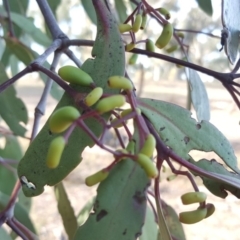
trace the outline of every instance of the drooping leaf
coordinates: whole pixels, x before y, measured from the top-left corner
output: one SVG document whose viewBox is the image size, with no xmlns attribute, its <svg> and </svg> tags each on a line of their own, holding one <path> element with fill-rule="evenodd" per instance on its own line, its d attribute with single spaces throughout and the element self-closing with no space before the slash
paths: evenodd
<svg viewBox="0 0 240 240">
<path fill-rule="evenodd" d="M 2 64 L 6 67 L 8 66 L 10 57 L 12 53 L 6 46 L 4 49 L 4 50 L 1 60 Z"/>
<path fill-rule="evenodd" d="M 228 57 L 229 61 L 233 64 L 234 64 L 237 58 L 238 54 L 239 41 L 240 27 L 240 18 L 238 17 L 240 6 L 240 1 L 238 0 L 230 0 L 232 1 L 226 0 L 222 0 L 222 22 L 224 30 L 227 35 L 224 46 L 225 52 Z"/>
<path fill-rule="evenodd" d="M 29 36 L 33 38 L 36 42 L 44 46 L 48 46 L 51 44 L 51 40 L 47 37 L 47 35 L 43 33 L 40 29 L 36 27 L 32 21 L 28 18 L 22 15 L 12 12 L 11 13 L 11 18 L 15 25 L 16 25 L 21 28 L 24 32 L 25 33 L 29 34 Z M 6 15 L 5 13 L 4 15 Z"/>
<path fill-rule="evenodd" d="M 58 205 L 58 210 L 61 216 L 63 222 L 64 228 L 67 234 L 69 239 L 73 239 L 74 236 L 78 226 L 77 224 L 77 220 L 75 216 L 74 211 L 72 207 L 66 192 L 64 186 L 62 182 L 61 182 L 54 186 L 55 191 L 55 195 Z"/>
<path fill-rule="evenodd" d="M 145 222 L 142 229 L 142 234 L 139 239 L 140 240 L 147 240 L 151 239 L 153 240 L 157 240 L 158 232 L 158 226 L 156 222 L 155 217 L 152 210 L 149 206 L 147 206 L 146 213 Z"/>
<path fill-rule="evenodd" d="M 94 198 L 93 198 L 85 204 L 85 205 L 81 210 L 78 215 L 77 218 L 78 225 L 82 225 L 85 222 L 89 215 L 94 205 L 94 203 L 96 200 L 95 196 Z"/>
<path fill-rule="evenodd" d="M 27 15 L 26 14 L 27 8 L 28 8 L 29 0 L 8 0 L 9 7 L 11 12 L 17 13 L 23 16 Z M 13 24 L 13 27 L 15 36 L 19 38 L 23 32 L 21 28 L 18 26 Z"/>
<path fill-rule="evenodd" d="M 181 223 L 179 220 L 178 216 L 176 212 L 172 207 L 162 200 L 162 205 L 163 211 L 166 221 L 166 222 L 171 234 L 171 236 L 174 236 L 174 239 L 182 240 L 186 240 L 186 239 L 182 224 Z M 164 240 L 164 238 L 161 238 L 159 239 Z"/>
<path fill-rule="evenodd" d="M 157 210 L 158 216 L 158 221 L 159 231 L 158 240 L 163 240 L 161 239 L 167 240 L 171 240 L 171 234 L 166 221 L 163 210 L 163 207 L 161 203 L 156 203 Z"/>
<path fill-rule="evenodd" d="M 21 61 L 27 66 L 29 64 L 35 59 L 35 57 L 32 50 L 21 42 L 16 38 L 12 38 L 8 37 L 9 38 L 5 38 L 6 44 L 6 46 L 11 52 L 13 54 Z"/>
<path fill-rule="evenodd" d="M 27 46 L 25 45 L 17 39 L 13 38 L 7 38 L 5 39 L 7 48 L 13 54 L 21 61 L 27 66 L 30 63 L 39 56 L 38 54 Z M 61 97 L 63 93 L 62 89 L 54 82 L 51 89 L 51 94 L 55 99 L 59 100 Z M 39 74 L 42 80 L 45 82 L 47 81 L 47 76 L 44 74 L 40 72 Z M 47 62 L 46 62 L 42 65 L 45 67 L 49 69 L 50 67 L 49 63 Z"/>
<path fill-rule="evenodd" d="M 199 75 L 195 70 L 187 68 L 185 68 L 186 70 L 188 82 L 189 86 L 190 84 L 191 98 L 194 108 L 196 111 L 198 121 L 200 122 L 203 120 L 209 121 L 210 119 L 210 109 L 208 97 L 206 89 Z"/>
<path fill-rule="evenodd" d="M 15 205 L 14 211 L 14 215 L 16 219 L 29 229 L 31 231 L 34 233 L 36 233 L 35 227 L 34 226 L 31 220 L 28 212 L 17 202 Z M 3 211 L 7 204 L 8 204 L 10 197 L 7 195 L 1 192 L 0 193 L 0 211 Z"/>
<path fill-rule="evenodd" d="M 212 16 L 213 12 L 213 9 L 211 0 L 197 0 L 199 6 L 204 12 L 210 16 Z"/>
<path fill-rule="evenodd" d="M 5 166 L 4 164 L 0 164 L 0 191 L 8 195 L 10 195 L 11 194 L 17 179 L 16 168 L 17 164 L 15 165 L 9 165 L 9 167 Z M 5 144 L 4 148 L 0 148 L 0 157 L 8 159 L 19 160 L 22 156 L 22 151 L 18 141 L 15 136 L 7 135 Z"/>
<path fill-rule="evenodd" d="M 92 1 L 86 0 L 81 0 L 82 5 L 84 9 L 88 16 L 95 25 L 97 25 L 97 19 L 95 11 L 93 6 Z"/>
<path fill-rule="evenodd" d="M 199 150 L 207 152 L 213 151 L 233 170 L 238 173 L 240 172 L 237 166 L 237 159 L 234 153 L 234 151 L 228 140 L 225 137 L 216 127 L 207 121 L 203 121 L 200 123 L 196 122 L 196 120 L 191 117 L 191 113 L 187 110 L 183 108 L 173 104 L 158 100 L 150 99 L 138 99 L 139 107 L 144 114 L 150 120 L 164 142 L 168 146 L 176 153 L 180 156 L 185 159 L 189 159 L 188 153 L 192 150 Z"/>
<path fill-rule="evenodd" d="M 206 188 L 210 191 L 215 195 L 222 198 L 226 198 L 228 194 L 227 191 L 231 192 L 234 195 L 238 198 L 240 198 L 240 189 L 222 182 L 216 181 L 213 180 L 205 177 L 201 177 Z M 205 170 L 227 176 L 231 178 L 235 178 L 239 180 L 240 180 L 240 175 L 233 172 L 229 172 L 223 165 L 214 160 L 210 161 L 206 159 L 202 159 L 196 162 L 194 161 L 191 161 L 193 164 Z"/>
<path fill-rule="evenodd" d="M 119 21 L 123 23 L 127 18 L 128 14 L 127 16 L 127 9 L 125 5 L 125 2 L 122 0 L 115 0 L 115 8 L 118 14 L 119 20 Z"/>
<path fill-rule="evenodd" d="M 94 211 L 83 225 L 79 227 L 74 239 L 76 240 L 80 239 L 84 240 L 93 239 L 97 239 L 102 240 L 106 239 L 110 240 L 131 239 L 136 239 L 141 233 L 141 228 L 144 222 L 146 206 L 146 197 L 145 192 L 149 183 L 145 171 L 135 162 L 127 158 L 126 160 L 119 162 L 112 170 L 107 178 L 102 182 L 100 184 L 97 190 L 98 193 L 94 207 Z"/>
<path fill-rule="evenodd" d="M 22 122 L 26 124 L 28 121 L 27 111 L 25 106 L 22 100 L 21 99 L 16 97 L 16 92 L 13 86 L 10 86 L 10 87 L 0 94 L 0 100 L 1 104 L 0 111 L 0 115 L 2 118 L 13 132 L 17 135 L 24 136 L 26 130 L 20 123 Z M 2 83 L 6 80 L 8 79 L 4 66 L 0 63 L 0 83 Z"/>
<path fill-rule="evenodd" d="M 15 55 L 11 55 L 10 58 L 10 64 L 11 72 L 12 76 L 15 76 L 19 71 L 19 61 Z"/>
<path fill-rule="evenodd" d="M 17 13 L 11 12 L 11 19 L 15 26 L 18 26 L 21 30 L 23 32 L 26 34 L 26 33 L 38 43 L 44 46 L 49 46 L 51 43 L 51 41 L 46 34 L 43 33 L 40 28 L 36 27 L 31 19 L 26 17 L 24 15 Z M 7 13 L 2 11 L 0 8 L 0 12 L 3 17 L 7 17 Z"/>
</svg>

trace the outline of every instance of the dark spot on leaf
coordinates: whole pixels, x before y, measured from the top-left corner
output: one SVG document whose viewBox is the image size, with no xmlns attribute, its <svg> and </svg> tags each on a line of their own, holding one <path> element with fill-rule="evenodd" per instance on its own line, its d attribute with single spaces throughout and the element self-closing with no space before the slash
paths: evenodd
<svg viewBox="0 0 240 240">
<path fill-rule="evenodd" d="M 188 143 L 190 140 L 191 139 L 187 136 L 185 136 L 184 139 L 185 144 L 189 144 Z"/>
<path fill-rule="evenodd" d="M 52 132 L 50 130 L 48 131 L 49 135 L 52 135 Z"/>
<path fill-rule="evenodd" d="M 133 197 L 135 201 L 139 204 L 143 204 L 146 200 L 146 198 L 144 194 L 141 193 L 143 192 L 138 191 L 136 192 L 135 193 Z"/>
<path fill-rule="evenodd" d="M 106 210 L 102 209 L 97 215 L 96 218 L 97 223 L 99 221 L 108 214 Z"/>
<path fill-rule="evenodd" d="M 127 231 L 127 230 L 126 228 L 122 234 L 125 235 L 126 235 Z"/>
<path fill-rule="evenodd" d="M 135 238 L 139 238 L 137 237 L 141 236 L 141 231 L 140 233 L 136 233 L 135 236 Z"/>
<path fill-rule="evenodd" d="M 199 129 L 201 129 L 201 124 L 196 124 L 196 128 Z"/>
<path fill-rule="evenodd" d="M 166 137 L 165 142 L 169 141 L 168 137 L 167 139 Z"/>
<path fill-rule="evenodd" d="M 162 131 L 166 128 L 164 127 L 162 127 L 158 130 Z"/>
<path fill-rule="evenodd" d="M 21 110 L 25 110 L 25 107 L 22 107 Z"/>
</svg>

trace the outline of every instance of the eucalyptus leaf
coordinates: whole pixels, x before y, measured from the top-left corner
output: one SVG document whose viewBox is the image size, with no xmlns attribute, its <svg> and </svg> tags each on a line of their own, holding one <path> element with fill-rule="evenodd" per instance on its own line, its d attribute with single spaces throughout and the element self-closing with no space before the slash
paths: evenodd
<svg viewBox="0 0 240 240">
<path fill-rule="evenodd" d="M 222 198 L 226 198 L 228 194 L 227 191 L 231 192 L 234 195 L 238 198 L 240 198 L 240 189 L 222 182 L 216 181 L 213 180 L 205 177 L 201 177 L 206 188 L 210 191 L 215 195 Z M 191 161 L 193 164 L 205 170 L 227 176 L 231 179 L 232 178 L 236 178 L 234 179 L 240 180 L 240 175 L 233 172 L 228 171 L 223 165 L 214 160 L 214 159 L 210 161 L 206 159 L 202 159 L 196 162 L 194 161 Z"/>
<path fill-rule="evenodd" d="M 127 9 L 125 3 L 125 1 L 121 0 L 115 0 L 115 8 L 118 14 L 119 20 L 119 21 L 123 23 L 127 18 L 128 17 L 127 13 Z"/>
<path fill-rule="evenodd" d="M 82 5 L 85 11 L 92 22 L 93 23 L 96 25 L 97 25 L 97 19 L 94 7 L 93 6 L 92 1 L 86 0 L 81 0 Z"/>
<path fill-rule="evenodd" d="M 0 99 L 1 104 L 0 111 L 0 115 L 2 118 L 13 132 L 17 135 L 24 136 L 26 129 L 19 123 L 24 123 L 25 125 L 28 121 L 28 118 L 26 106 L 20 98 L 16 97 L 16 92 L 13 86 L 9 86 L 2 94 L 1 92 Z M 8 77 L 5 71 L 5 67 L 0 63 L 0 83 L 3 83 L 6 79 L 7 81 Z"/>
<path fill-rule="evenodd" d="M 78 225 L 82 225 L 85 222 L 89 215 L 94 205 L 94 203 L 96 200 L 95 196 L 94 198 L 93 198 L 85 204 L 83 208 L 80 211 L 77 217 L 77 219 Z"/>
<path fill-rule="evenodd" d="M 29 2 L 29 0 L 8 0 L 9 7 L 11 12 L 12 12 L 20 14 L 24 16 L 26 15 L 26 12 L 28 8 Z M 21 28 L 14 24 L 13 23 L 13 27 L 15 36 L 19 38 L 23 32 Z"/>
<path fill-rule="evenodd" d="M 213 12 L 213 9 L 211 0 L 197 0 L 199 6 L 204 12 L 210 16 L 212 16 Z"/>
<path fill-rule="evenodd" d="M 97 190 L 98 194 L 94 206 L 93 212 L 82 226 L 80 226 L 75 236 L 74 240 L 83 239 L 81 240 L 97 239 L 102 240 L 109 239 L 107 240 L 136 239 L 141 233 L 141 228 L 144 222 L 146 206 L 146 191 L 149 181 L 145 172 L 137 163 L 127 158 L 126 160 L 119 162 L 111 171 L 107 179 L 101 182 Z"/>
<path fill-rule="evenodd" d="M 222 0 L 222 16 L 223 32 L 225 32 L 226 36 L 224 47 L 226 55 L 227 55 L 230 62 L 230 63 L 234 64 L 237 58 L 238 54 L 239 43 L 240 39 L 239 40 L 240 30 L 240 18 L 238 17 L 240 9 L 240 1 L 238 0 L 230 0 L 232 1 L 226 0 Z"/>
<path fill-rule="evenodd" d="M 161 138 L 165 143 L 168 146 L 177 154 L 186 160 L 190 158 L 188 154 L 191 150 L 199 150 L 207 152 L 214 152 L 234 171 L 238 173 L 240 172 L 237 166 L 237 159 L 234 153 L 234 151 L 231 145 L 224 135 L 213 125 L 209 122 L 204 120 L 200 123 L 196 122 L 196 120 L 191 117 L 191 113 L 187 110 L 171 103 L 153 99 L 139 99 L 138 100 L 139 107 L 144 115 L 150 120 Z"/>
<path fill-rule="evenodd" d="M 0 191 L 10 196 L 17 180 L 16 168 L 17 164 L 9 165 L 9 169 L 7 166 L 6 166 L 4 164 L 0 164 Z M 18 160 L 22 157 L 22 151 L 18 141 L 15 136 L 7 135 L 6 137 L 5 144 L 4 148 L 0 148 L 0 157 L 3 158 L 9 159 Z M 17 161 L 15 162 L 18 163 Z"/>
<path fill-rule="evenodd" d="M 11 75 L 14 76 L 19 72 L 19 62 L 18 58 L 14 55 L 11 55 L 10 57 L 10 61 Z"/>
<path fill-rule="evenodd" d="M 36 42 L 44 46 L 48 46 L 51 44 L 51 40 L 48 38 L 46 34 L 45 34 L 38 28 L 34 25 L 33 21 L 22 15 L 15 13 L 11 12 L 11 18 L 15 25 L 16 25 L 21 28 L 24 32 L 25 33 L 29 34 Z"/>
<path fill-rule="evenodd" d="M 163 211 L 167 225 L 170 231 L 172 237 L 173 235 L 174 237 L 174 239 L 182 240 L 186 240 L 185 234 L 184 231 L 182 224 L 179 220 L 178 214 L 176 212 L 172 207 L 162 200 L 161 199 Z M 165 240 L 165 239 L 161 237 L 161 232 L 160 234 L 160 238 L 161 240 Z"/>
<path fill-rule="evenodd" d="M 71 239 L 72 239 L 77 229 L 77 220 L 75 216 L 74 211 L 72 207 L 69 199 L 63 184 L 62 182 L 61 182 L 54 186 L 55 191 L 55 195 L 58 205 L 58 210 L 61 216 L 65 230 L 70 240 Z"/>
<path fill-rule="evenodd" d="M 151 239 L 153 240 L 157 240 L 158 234 L 158 226 L 156 222 L 155 216 L 152 209 L 148 206 L 147 205 L 145 221 L 144 225 L 142 229 L 142 234 L 139 239 L 140 240 L 147 240 Z"/>
<path fill-rule="evenodd" d="M 186 70 L 188 82 L 189 86 L 190 84 L 191 97 L 192 103 L 196 112 L 198 121 L 200 122 L 203 120 L 209 121 L 210 119 L 210 109 L 208 97 L 206 89 L 199 75 L 195 70 L 187 68 L 185 68 Z"/>
</svg>

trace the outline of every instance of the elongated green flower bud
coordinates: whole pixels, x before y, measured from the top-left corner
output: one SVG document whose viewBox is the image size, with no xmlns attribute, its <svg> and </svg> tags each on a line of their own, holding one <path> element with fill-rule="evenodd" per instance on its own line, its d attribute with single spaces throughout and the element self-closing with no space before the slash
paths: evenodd
<svg viewBox="0 0 240 240">
<path fill-rule="evenodd" d="M 159 49 L 162 49 L 163 48 L 168 44 L 172 37 L 173 33 L 173 27 L 171 23 L 167 23 L 163 28 L 161 35 L 160 35 L 155 44 Z"/>
<path fill-rule="evenodd" d="M 94 82 L 93 81 L 90 75 L 85 72 L 81 69 L 73 66 L 62 66 L 58 71 L 58 75 L 64 80 L 68 82 L 73 84 L 77 84 L 83 86 L 92 86 L 90 85 Z"/>
<path fill-rule="evenodd" d="M 66 106 L 61 108 L 60 108 L 53 112 L 49 119 L 49 127 L 51 132 L 54 133 L 60 133 L 66 130 L 80 115 L 79 111 L 74 107 L 70 106 Z"/>
<path fill-rule="evenodd" d="M 57 137 L 51 141 L 48 151 L 47 156 L 46 163 L 49 168 L 55 168 L 59 165 L 63 150 L 64 150 L 65 144 L 65 140 L 63 136 L 59 136 Z"/>
</svg>

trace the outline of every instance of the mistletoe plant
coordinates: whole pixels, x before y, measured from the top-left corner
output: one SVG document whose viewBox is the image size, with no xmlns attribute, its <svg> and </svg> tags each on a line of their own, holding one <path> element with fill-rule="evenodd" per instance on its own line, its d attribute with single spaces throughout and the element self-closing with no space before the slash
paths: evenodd
<svg viewBox="0 0 240 240">
<path fill-rule="evenodd" d="M 232 73 L 219 73 L 190 62 L 183 34 L 176 31 L 169 21 L 170 15 L 169 11 L 163 7 L 155 9 L 145 0 L 131 2 L 136 4 L 133 12 L 121 23 L 117 23 L 111 4 L 106 0 L 92 0 L 92 7 L 96 11 L 97 33 L 95 41 L 70 39 L 62 32 L 57 24 L 47 0 L 36 0 L 54 41 L 43 54 L 39 56 L 19 40 L 14 32 L 12 21 L 16 16 L 10 13 L 8 0 L 4 1 L 5 9 L 3 15 L 8 24 L 8 35 L 4 36 L 6 48 L 28 66 L 8 80 L 6 74 L 2 73 L 0 89 L 2 98 L 6 99 L 8 93 L 13 90 L 12 84 L 26 74 L 37 71 L 48 77 L 42 97 L 37 107 L 30 145 L 18 164 L 17 171 L 19 179 L 16 183 L 10 198 L 2 192 L 0 224 L 6 223 L 21 239 L 37 239 L 36 232 L 31 222 L 21 222 L 21 217 L 16 210 L 20 208 L 20 202 L 16 203 L 21 187 L 26 198 L 42 194 L 46 185 L 55 186 L 59 209 L 69 239 L 81 239 L 85 240 L 100 239 L 145 239 L 141 232 L 150 231 L 146 226 L 146 209 L 153 211 L 156 223 L 152 223 L 156 233 L 150 232 L 151 239 L 185 239 L 181 224 L 192 224 L 203 220 L 213 214 L 215 209 L 214 204 L 207 202 L 207 195 L 199 190 L 193 177 L 200 176 L 206 188 L 216 196 L 225 198 L 228 191 L 239 198 L 240 172 L 237 166 L 237 160 L 231 145 L 222 133 L 209 122 L 210 112 L 205 88 L 196 71 L 207 74 L 220 81 L 229 92 L 239 108 L 240 103 L 237 97 L 239 84 L 233 81 L 238 77 L 239 60 Z M 192 118 L 189 111 L 177 105 L 155 99 L 136 97 L 135 88 L 125 69 L 125 51 L 130 51 L 135 54 L 142 54 L 187 67 L 193 105 L 197 113 L 198 121 Z M 61 181 L 82 161 L 81 155 L 86 147 L 98 146 L 112 155 L 112 163 L 85 179 L 86 185 L 91 186 L 99 183 L 93 209 L 86 222 L 79 226 Z M 178 215 L 160 197 L 159 183 L 164 161 L 175 175 L 184 175 L 192 184 L 194 190 L 181 196 L 183 204 L 199 203 L 197 208 L 187 212 L 182 212 Z M 44 127 L 38 133 L 38 124 L 45 107 L 46 97 L 51 87 L 52 80 L 64 89 L 64 93 Z M 149 17 L 156 19 L 162 27 L 162 32 L 155 43 L 149 39 L 137 41 L 135 33 L 145 29 Z M 185 57 L 185 61 L 155 52 L 155 46 L 161 49 L 166 47 L 174 36 Z M 27 121 L 24 114 L 18 116 L 13 122 L 8 119 L 12 109 L 6 107 L 1 115 L 14 133 L 24 136 L 24 131 L 20 126 L 19 121 Z M 231 62 L 235 62 L 236 58 L 229 49 L 232 45 L 231 23 L 225 15 L 225 29 L 222 41 Z M 71 46 L 92 46 L 92 58 L 87 59 L 82 65 L 72 52 L 67 48 Z M 196 162 L 189 154 L 190 150 L 213 151 L 225 162 L 224 166 L 215 160 L 202 159 Z M 113 150 L 103 143 L 104 138 L 110 129 L 114 129 L 121 148 Z M 62 53 L 64 52 L 77 66 L 63 66 L 55 73 L 56 66 Z M 53 52 L 54 56 L 51 66 L 46 65 L 46 58 Z M 176 228 L 171 227 L 173 223 L 165 218 L 166 212 L 170 212 Z M 7 167 L 12 162 L 3 155 L 2 161 Z M 184 167 L 186 171 L 175 169 L 173 161 Z M 137 44 L 144 42 L 146 46 L 145 50 L 136 48 Z M 116 7 L 122 8 L 123 1 L 115 1 Z M 126 122 L 133 119 L 133 132 Z M 23 103 L 19 101 L 15 108 L 22 108 Z M 229 7 L 223 0 L 223 11 Z M 82 1 L 84 6 L 91 5 L 89 1 Z M 175 51 L 176 47 L 168 48 L 168 52 Z M 123 139 L 123 134 L 127 134 L 127 143 Z M 150 195 L 154 197 L 155 203 L 148 197 Z M 152 181 L 154 186 L 152 191 L 151 186 Z M 125 41 L 126 33 L 129 38 Z"/>
</svg>

